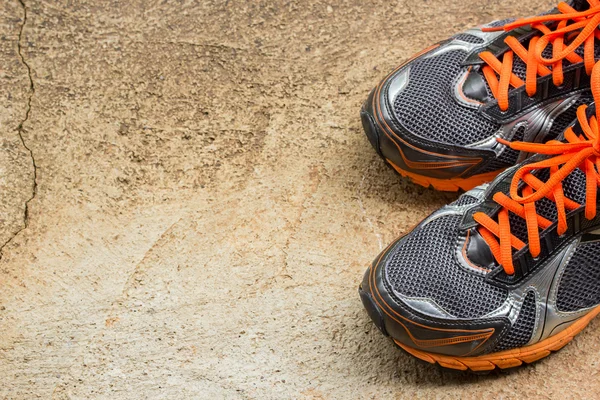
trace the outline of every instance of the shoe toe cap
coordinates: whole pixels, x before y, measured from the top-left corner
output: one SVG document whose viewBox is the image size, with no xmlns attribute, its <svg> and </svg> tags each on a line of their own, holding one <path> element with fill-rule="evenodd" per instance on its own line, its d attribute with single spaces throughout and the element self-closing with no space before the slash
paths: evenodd
<svg viewBox="0 0 600 400">
<path fill-rule="evenodd" d="M 427 276 L 427 266 L 425 258 L 431 255 L 432 249 L 420 251 L 421 259 L 417 259 L 407 254 L 401 238 L 379 256 L 365 274 L 359 290 L 361 299 L 369 316 L 383 333 L 392 337 L 395 342 L 412 348 L 443 354 L 460 356 L 471 355 L 478 351 L 483 351 L 492 344 L 497 336 L 509 322 L 505 317 L 486 318 L 484 313 L 495 308 L 497 304 L 501 305 L 506 297 L 499 293 L 494 304 L 488 304 L 487 309 L 478 304 L 465 304 L 466 307 L 480 307 L 479 314 L 470 315 L 465 311 L 457 316 L 456 302 L 467 302 L 484 293 L 474 293 L 478 288 L 465 286 L 465 290 L 471 290 L 471 293 L 456 293 L 456 286 L 463 277 L 456 278 L 448 275 L 436 281 Z M 389 281 L 390 271 L 402 257 L 411 257 L 410 261 L 425 269 L 420 272 L 419 268 L 405 269 L 394 277 L 395 283 Z M 404 290 L 401 288 L 420 285 L 421 294 Z M 430 233 L 425 232 L 431 242 L 436 242 L 436 237 Z M 452 266 L 444 266 L 442 261 L 437 268 L 455 268 Z M 448 250 L 441 247 L 436 251 L 443 252 Z M 398 284 L 399 279 L 403 281 L 404 286 Z"/>
</svg>

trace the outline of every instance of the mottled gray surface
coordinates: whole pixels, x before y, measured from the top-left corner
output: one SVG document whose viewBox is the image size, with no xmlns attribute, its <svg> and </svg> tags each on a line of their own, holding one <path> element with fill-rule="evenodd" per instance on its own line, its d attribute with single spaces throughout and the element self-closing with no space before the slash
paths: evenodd
<svg viewBox="0 0 600 400">
<path fill-rule="evenodd" d="M 12 399 L 51 398 L 457 398 L 599 397 L 597 322 L 561 352 L 537 364 L 514 371 L 482 377 L 450 373 L 420 363 L 393 347 L 371 324 L 357 296 L 357 285 L 365 268 L 384 245 L 454 196 L 423 189 L 398 178 L 378 159 L 361 132 L 358 110 L 368 92 L 388 70 L 420 49 L 469 26 L 512 15 L 527 15 L 550 7 L 549 1 L 480 1 L 468 6 L 458 0 L 347 2 L 143 1 L 24 1 L 28 16 L 19 0 L 5 0 L 0 6 L 0 199 L 0 243 L 4 243 L 0 265 L 0 397 Z"/>
</svg>

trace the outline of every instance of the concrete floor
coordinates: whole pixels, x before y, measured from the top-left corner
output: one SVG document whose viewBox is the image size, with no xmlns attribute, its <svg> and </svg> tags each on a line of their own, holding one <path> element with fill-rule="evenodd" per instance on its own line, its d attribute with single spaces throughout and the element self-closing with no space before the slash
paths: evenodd
<svg viewBox="0 0 600 400">
<path fill-rule="evenodd" d="M 551 7 L 550 0 L 479 1 L 466 6 L 463 0 L 298 2 L 180 1 L 4 0 L 0 6 L 0 245 L 0 397 L 11 399 L 52 398 L 476 398 L 600 397 L 598 323 L 594 323 L 563 351 L 539 363 L 510 372 L 479 376 L 450 373 L 416 361 L 391 345 L 371 324 L 356 293 L 363 271 L 382 246 L 455 196 L 423 189 L 395 176 L 376 156 L 361 131 L 358 110 L 368 92 L 386 72 L 423 47 L 470 26 L 513 15 L 529 15 Z"/>
</svg>

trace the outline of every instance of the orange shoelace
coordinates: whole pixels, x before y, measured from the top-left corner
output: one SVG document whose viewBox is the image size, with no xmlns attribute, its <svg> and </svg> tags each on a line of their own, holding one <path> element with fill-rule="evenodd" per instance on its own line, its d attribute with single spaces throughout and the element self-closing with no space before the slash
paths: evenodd
<svg viewBox="0 0 600 400">
<path fill-rule="evenodd" d="M 510 87 L 516 88 L 525 85 L 527 94 L 532 98 L 536 93 L 538 76 L 546 76 L 551 74 L 555 86 L 561 86 L 564 80 L 563 69 L 563 59 L 573 64 L 584 62 L 586 73 L 590 75 L 595 63 L 594 51 L 595 39 L 600 39 L 600 0 L 587 0 L 590 5 L 588 10 L 579 12 L 562 1 L 557 7 L 560 13 L 520 19 L 500 27 L 490 28 L 483 28 L 483 31 L 511 30 L 518 27 L 529 25 L 544 35 L 535 36 L 530 40 L 527 50 L 514 36 L 509 36 L 504 40 L 510 49 L 505 52 L 501 61 L 489 51 L 482 52 L 479 56 L 487 64 L 482 69 L 493 95 L 498 101 L 499 108 L 505 112 L 508 108 L 508 96 Z M 525 82 L 513 72 L 513 66 L 514 54 L 526 64 L 526 75 Z M 552 43 L 552 58 L 543 58 L 543 52 L 548 45 Z M 574 51 L 583 44 L 583 58 Z M 548 28 L 544 23 L 556 23 L 555 30 Z"/>
<path fill-rule="evenodd" d="M 515 150 L 556 156 L 525 165 L 516 171 L 511 182 L 509 196 L 499 192 L 493 196 L 493 200 L 502 206 L 497 215 L 497 221 L 482 212 L 475 213 L 473 217 L 480 225 L 479 232 L 490 248 L 495 259 L 502 266 L 506 273 L 512 275 L 514 271 L 513 260 L 513 249 L 520 250 L 527 244 L 512 234 L 509 219 L 509 211 L 526 220 L 529 251 L 534 258 L 540 254 L 540 231 L 550 227 L 553 222 L 537 214 L 535 202 L 545 198 L 554 202 L 557 210 L 557 233 L 561 235 L 568 231 L 566 213 L 582 206 L 563 194 L 562 181 L 578 167 L 586 175 L 586 193 L 585 216 L 589 221 L 596 216 L 596 201 L 600 177 L 600 62 L 594 66 L 591 76 L 591 86 L 594 100 L 597 105 L 595 115 L 588 118 L 586 105 L 580 106 L 577 111 L 577 118 L 583 132 L 578 136 L 571 127 L 564 131 L 565 142 L 554 140 L 544 144 L 521 142 L 508 142 L 502 139 L 497 140 Z M 547 181 L 543 182 L 531 173 L 533 170 L 549 169 L 550 175 Z M 524 184 L 519 194 L 519 187 L 522 181 Z"/>
</svg>

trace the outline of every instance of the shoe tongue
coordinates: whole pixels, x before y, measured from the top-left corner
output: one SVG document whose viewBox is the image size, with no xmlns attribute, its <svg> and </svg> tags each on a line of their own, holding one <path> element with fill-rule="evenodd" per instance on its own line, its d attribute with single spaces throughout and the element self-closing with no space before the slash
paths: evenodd
<svg viewBox="0 0 600 400">
<path fill-rule="evenodd" d="M 577 168 L 566 177 L 562 182 L 562 187 L 564 195 L 568 198 L 584 206 L 586 199 L 586 178 L 583 171 Z M 556 204 L 547 198 L 543 198 L 535 203 L 537 214 L 551 221 L 557 221 L 557 211 Z M 509 217 L 511 226 L 511 232 L 522 241 L 527 242 L 528 240 L 526 221 L 522 218 L 513 213 L 509 213 Z M 545 183 L 550 178 L 550 173 L 549 169 L 544 169 L 533 171 L 533 175 Z"/>
<path fill-rule="evenodd" d="M 586 178 L 583 171 L 577 168 L 568 175 L 562 182 L 562 187 L 564 196 L 582 205 L 585 205 L 586 199 Z M 509 220 L 511 233 L 522 241 L 528 244 L 528 233 L 527 224 L 525 219 L 509 211 Z M 557 221 L 558 216 L 556 204 L 547 197 L 535 202 L 536 213 L 541 216 L 553 222 Z M 549 169 L 543 169 L 534 171 L 531 173 L 543 182 L 545 182 L 549 179 L 550 173 Z M 544 158 L 535 156 L 528 159 L 532 162 L 539 161 Z M 509 195 L 507 186 L 501 191 Z M 492 217 L 497 220 L 497 214 Z"/>
</svg>

